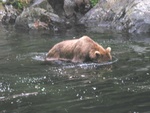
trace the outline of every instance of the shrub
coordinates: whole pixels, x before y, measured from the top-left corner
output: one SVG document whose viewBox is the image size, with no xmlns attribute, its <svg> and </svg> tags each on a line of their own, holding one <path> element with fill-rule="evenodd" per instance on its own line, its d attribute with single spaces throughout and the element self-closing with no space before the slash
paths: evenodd
<svg viewBox="0 0 150 113">
<path fill-rule="evenodd" d="M 98 1 L 100 0 L 90 0 L 90 1 L 93 7 L 94 6 L 98 3 Z"/>
</svg>

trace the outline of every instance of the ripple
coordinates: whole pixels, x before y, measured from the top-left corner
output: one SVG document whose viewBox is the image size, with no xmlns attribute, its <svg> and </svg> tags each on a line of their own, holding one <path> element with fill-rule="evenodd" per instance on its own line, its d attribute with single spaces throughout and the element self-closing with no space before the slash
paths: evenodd
<svg viewBox="0 0 150 113">
<path fill-rule="evenodd" d="M 23 60 L 27 60 L 27 59 L 39 61 L 45 61 L 45 59 L 46 53 L 43 53 L 34 52 L 30 53 L 21 55 L 23 54 L 21 54 L 17 55 L 16 58 L 17 59 L 20 61 Z"/>
<path fill-rule="evenodd" d="M 63 68 L 77 68 L 75 67 L 84 68 L 95 68 L 103 66 L 110 65 L 118 61 L 118 60 L 117 58 L 113 56 L 113 57 L 112 61 L 108 62 L 98 63 L 76 63 L 76 64 L 71 62 L 61 61 L 57 60 L 59 61 L 45 62 L 46 53 L 42 53 L 34 52 L 32 53 L 27 54 L 25 55 L 19 55 L 15 57 L 19 60 L 31 59 L 37 61 L 41 61 L 46 64 L 50 64 L 56 66 L 63 66 Z"/>
<path fill-rule="evenodd" d="M 16 94 L 11 96 L 5 97 L 0 97 L 0 101 L 3 101 L 12 99 L 22 97 L 26 97 L 34 95 L 35 96 L 39 93 L 37 92 L 32 92 L 30 93 L 26 93 Z"/>
<path fill-rule="evenodd" d="M 119 60 L 115 57 L 113 57 L 112 61 L 108 62 L 98 63 L 82 63 L 71 65 L 67 65 L 63 67 L 66 68 L 74 68 L 78 67 L 83 68 L 95 68 L 93 67 L 97 68 L 98 67 L 110 65 L 118 61 Z"/>
</svg>

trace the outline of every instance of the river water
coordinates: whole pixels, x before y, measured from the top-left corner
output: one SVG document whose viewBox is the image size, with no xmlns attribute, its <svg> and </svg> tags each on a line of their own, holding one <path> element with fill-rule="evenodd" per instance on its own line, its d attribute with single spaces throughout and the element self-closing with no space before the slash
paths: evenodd
<svg viewBox="0 0 150 113">
<path fill-rule="evenodd" d="M 62 34 L 32 32 L 26 32 L 28 33 L 12 30 L 7 30 L 1 27 L 0 34 L 0 113 L 149 113 L 150 111 L 150 35 L 134 35 L 114 33 L 105 33 L 77 32 Z M 51 47 L 58 42 L 75 37 L 79 37 L 86 34 L 94 40 L 105 47 L 110 46 L 112 49 L 112 54 L 114 58 L 112 63 L 102 65 L 90 64 L 76 64 L 59 62 L 55 63 L 47 63 L 43 61 L 46 54 Z"/>
</svg>

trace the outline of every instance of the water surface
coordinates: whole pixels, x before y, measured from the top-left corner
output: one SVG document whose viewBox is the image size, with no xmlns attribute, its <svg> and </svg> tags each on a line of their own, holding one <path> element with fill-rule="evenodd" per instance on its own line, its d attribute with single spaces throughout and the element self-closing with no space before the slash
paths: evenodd
<svg viewBox="0 0 150 113">
<path fill-rule="evenodd" d="M 146 35 L 135 35 L 111 33 L 93 33 L 87 32 L 81 33 L 75 32 L 67 34 L 55 34 L 32 32 L 23 33 L 23 32 L 14 31 L 3 29 L 1 27 L 0 34 L 0 113 L 146 113 L 150 112 L 150 36 Z M 48 64 L 42 61 L 43 59 L 50 48 L 55 44 L 63 40 L 70 39 L 84 35 L 84 34 L 88 35 L 94 39 L 97 42 L 105 47 L 110 46 L 112 49 L 112 53 L 118 61 L 108 65 L 97 66 L 87 65 L 78 66 L 73 64 Z"/>
</svg>

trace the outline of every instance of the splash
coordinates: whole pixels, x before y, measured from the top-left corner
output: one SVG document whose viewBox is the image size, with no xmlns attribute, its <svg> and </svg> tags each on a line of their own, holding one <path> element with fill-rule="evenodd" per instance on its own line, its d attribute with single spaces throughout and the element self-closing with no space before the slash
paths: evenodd
<svg viewBox="0 0 150 113">
<path fill-rule="evenodd" d="M 31 58 L 34 60 L 41 61 L 45 61 L 46 53 L 31 53 Z"/>
<path fill-rule="evenodd" d="M 108 62 L 98 63 L 81 63 L 69 65 L 67 67 L 67 65 L 63 67 L 68 68 L 74 68 L 78 67 L 83 68 L 95 68 L 93 67 L 97 68 L 98 67 L 110 65 L 118 61 L 119 60 L 115 57 L 113 57 L 112 61 Z"/>
<path fill-rule="evenodd" d="M 35 61 L 40 61 L 47 65 L 47 64 L 55 67 L 61 66 L 63 68 L 95 68 L 103 66 L 111 65 L 119 60 L 114 56 L 113 55 L 112 61 L 108 62 L 98 63 L 91 63 L 93 62 L 89 63 L 75 63 L 63 61 L 55 61 L 49 62 L 45 61 L 46 53 L 40 53 L 37 52 L 33 53 L 29 53 L 29 54 L 24 56 L 25 59 L 25 57 L 27 58 L 31 57 L 30 58 Z"/>
</svg>

